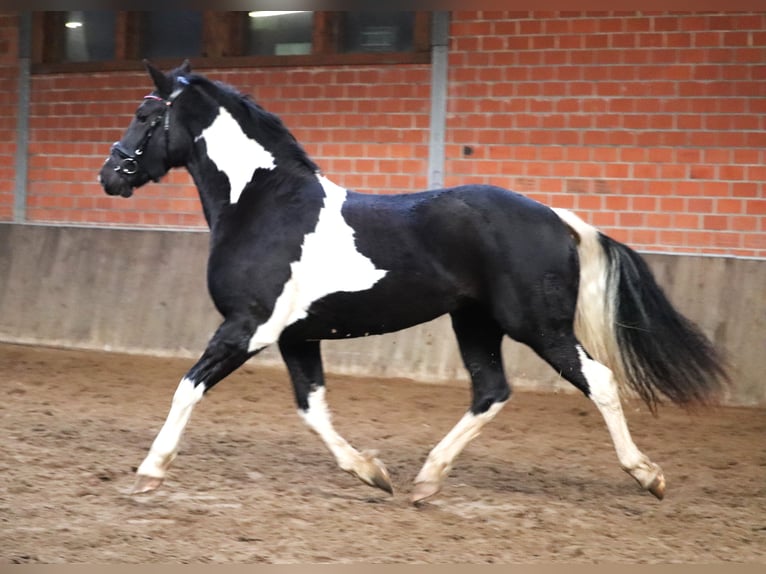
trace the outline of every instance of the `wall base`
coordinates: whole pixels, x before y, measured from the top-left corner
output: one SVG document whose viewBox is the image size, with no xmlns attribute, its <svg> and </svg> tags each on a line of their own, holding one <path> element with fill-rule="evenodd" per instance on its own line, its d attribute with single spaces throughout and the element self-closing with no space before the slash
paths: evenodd
<svg viewBox="0 0 766 574">
<path fill-rule="evenodd" d="M 209 234 L 193 231 L 137 230 L 41 226 L 0 223 L 0 341 L 125 352 L 130 353 L 197 358 L 221 320 L 207 294 L 205 274 Z M 646 259 L 671 300 L 726 352 L 732 366 L 733 389 L 726 403 L 733 405 L 766 405 L 766 354 L 763 349 L 766 331 L 766 261 L 718 257 L 646 254 Z M 394 334 L 322 343 L 326 371 L 350 375 L 407 378 L 428 382 L 468 385 L 448 318 L 443 318 Z M 506 339 L 503 349 L 507 372 L 515 388 L 542 390 L 573 390 L 556 373 L 525 346 Z M 276 349 L 269 349 L 250 360 L 264 365 L 282 365 Z"/>
</svg>

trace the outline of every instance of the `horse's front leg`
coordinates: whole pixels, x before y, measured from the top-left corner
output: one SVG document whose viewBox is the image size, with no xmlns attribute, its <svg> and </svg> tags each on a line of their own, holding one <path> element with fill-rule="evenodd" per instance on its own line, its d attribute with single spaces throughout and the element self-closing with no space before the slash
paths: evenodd
<svg viewBox="0 0 766 574">
<path fill-rule="evenodd" d="M 341 469 L 355 476 L 367 484 L 393 494 L 393 489 L 386 467 L 370 451 L 359 452 L 337 433 L 332 424 L 330 412 L 325 399 L 325 388 L 319 341 L 288 341 L 280 339 L 279 348 L 290 375 L 300 415 L 311 429 L 317 433 L 334 456 Z"/>
<path fill-rule="evenodd" d="M 183 432 L 191 416 L 194 407 L 208 390 L 240 366 L 260 349 L 252 351 L 248 348 L 250 337 L 253 332 L 251 321 L 241 318 L 226 319 L 211 339 L 203 355 L 182 379 L 174 395 L 169 413 L 165 422 L 155 439 L 148 454 L 137 470 L 137 478 L 132 492 L 135 494 L 153 491 L 161 485 L 169 467 L 176 455 Z"/>
</svg>

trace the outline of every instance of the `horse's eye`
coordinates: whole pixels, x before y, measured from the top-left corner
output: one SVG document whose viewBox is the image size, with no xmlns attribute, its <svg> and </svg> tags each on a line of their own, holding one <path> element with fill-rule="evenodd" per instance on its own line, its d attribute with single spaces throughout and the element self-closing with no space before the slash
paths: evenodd
<svg viewBox="0 0 766 574">
<path fill-rule="evenodd" d="M 142 114 L 138 114 L 136 115 L 136 119 L 140 124 L 146 123 L 147 119 L 147 116 Z"/>
</svg>

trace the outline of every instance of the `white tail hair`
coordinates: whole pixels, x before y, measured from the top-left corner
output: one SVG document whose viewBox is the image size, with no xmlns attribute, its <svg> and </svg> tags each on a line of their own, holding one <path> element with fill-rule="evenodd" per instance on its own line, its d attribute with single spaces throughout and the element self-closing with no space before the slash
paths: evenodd
<svg viewBox="0 0 766 574">
<path fill-rule="evenodd" d="M 580 265 L 580 280 L 574 326 L 575 334 L 591 357 L 610 368 L 621 391 L 632 389 L 654 410 L 662 394 L 678 405 L 691 406 L 717 400 L 728 382 L 724 360 L 700 328 L 676 310 L 667 298 L 643 258 L 628 246 L 610 238 L 567 209 L 553 209 L 557 215 L 571 231 L 577 240 Z"/>
<path fill-rule="evenodd" d="M 616 285 L 609 281 L 610 261 L 600 242 L 598 229 L 585 222 L 573 212 L 565 209 L 553 208 L 553 210 L 578 238 L 578 250 L 580 261 L 580 280 L 575 320 L 575 334 L 592 358 L 605 365 L 611 369 L 621 391 L 625 390 L 626 378 L 618 344 L 613 327 L 617 302 Z"/>
</svg>

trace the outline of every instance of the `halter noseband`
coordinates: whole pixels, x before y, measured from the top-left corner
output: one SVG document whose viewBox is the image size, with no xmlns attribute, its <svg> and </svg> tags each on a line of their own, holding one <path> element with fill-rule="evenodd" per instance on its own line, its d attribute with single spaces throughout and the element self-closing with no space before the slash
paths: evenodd
<svg viewBox="0 0 766 574">
<path fill-rule="evenodd" d="M 122 146 L 119 140 L 112 145 L 112 150 L 122 158 L 113 171 L 126 175 L 135 175 L 140 169 L 139 160 L 143 153 L 160 121 L 163 120 L 163 126 L 165 134 L 166 149 L 168 145 L 168 139 L 167 135 L 169 131 L 170 119 L 168 111 L 170 107 L 183 90 L 183 87 L 175 89 L 168 99 L 151 94 L 144 96 L 144 99 L 149 99 L 159 101 L 165 104 L 162 110 L 151 122 L 146 132 L 139 142 L 132 154 Z M 188 85 L 189 81 L 183 76 L 177 78 L 178 82 L 184 86 Z"/>
</svg>

